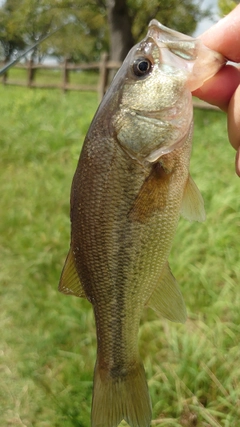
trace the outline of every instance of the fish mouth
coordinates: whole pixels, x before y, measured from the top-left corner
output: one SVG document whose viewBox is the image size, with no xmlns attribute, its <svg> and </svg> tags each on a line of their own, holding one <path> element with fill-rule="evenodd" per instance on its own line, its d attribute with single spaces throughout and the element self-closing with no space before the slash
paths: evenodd
<svg viewBox="0 0 240 427">
<path fill-rule="evenodd" d="M 165 47 L 168 51 L 168 55 L 166 58 L 166 64 L 170 59 L 170 64 L 183 71 L 186 75 L 188 88 L 192 91 L 202 86 L 202 84 L 213 76 L 226 64 L 227 60 L 222 54 L 206 47 L 200 39 L 191 37 L 166 27 L 154 19 L 150 22 L 147 37 L 152 38 L 158 46 L 161 51 Z"/>
<path fill-rule="evenodd" d="M 148 121 L 148 119 L 153 122 L 155 122 L 159 124 L 166 124 L 167 122 L 173 124 L 177 123 L 179 119 L 179 115 L 181 114 L 180 109 L 177 106 L 171 107 L 158 110 L 149 110 L 151 111 L 144 110 L 140 110 L 132 109 L 130 114 L 138 116 L 142 119 Z"/>
</svg>

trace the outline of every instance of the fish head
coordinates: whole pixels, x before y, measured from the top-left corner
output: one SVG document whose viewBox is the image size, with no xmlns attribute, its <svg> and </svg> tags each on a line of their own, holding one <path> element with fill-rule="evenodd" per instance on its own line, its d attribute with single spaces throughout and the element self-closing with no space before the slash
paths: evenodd
<svg viewBox="0 0 240 427">
<path fill-rule="evenodd" d="M 169 29 L 155 20 L 151 20 L 146 38 L 131 49 L 116 76 L 103 102 L 103 107 L 107 105 L 112 96 L 117 94 L 117 103 L 115 95 L 114 113 L 112 120 L 115 134 L 120 145 L 130 156 L 140 161 L 155 162 L 163 155 L 184 144 L 190 130 L 193 115 L 191 91 L 202 85 L 205 80 L 213 76 L 225 62 L 224 58 L 219 54 L 205 47 L 201 41 Z M 108 109 L 108 114 L 111 115 L 111 109 Z"/>
<path fill-rule="evenodd" d="M 162 46 L 162 58 L 163 62 L 168 63 L 185 71 L 187 79 L 187 86 L 191 92 L 202 86 L 204 82 L 216 74 L 222 66 L 226 64 L 227 60 L 223 55 L 206 47 L 200 39 L 191 37 L 166 27 L 156 20 L 152 20 L 150 23 L 147 37 L 152 37 L 158 45 L 161 50 Z M 164 52 L 164 47 L 166 48 Z"/>
</svg>

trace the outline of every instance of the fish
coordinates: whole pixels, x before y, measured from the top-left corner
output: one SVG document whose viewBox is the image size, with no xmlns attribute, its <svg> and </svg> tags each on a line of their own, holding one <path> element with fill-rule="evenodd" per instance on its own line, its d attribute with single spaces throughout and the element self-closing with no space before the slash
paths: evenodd
<svg viewBox="0 0 240 427">
<path fill-rule="evenodd" d="M 95 367 L 91 417 L 91 427 L 117 427 L 123 419 L 132 427 L 150 427 L 152 415 L 151 402 L 144 367 L 139 355 L 138 344 L 138 333 L 142 310 L 147 306 L 171 321 L 184 323 L 187 317 L 186 308 L 179 286 L 170 269 L 168 259 L 180 215 L 191 221 L 204 221 L 205 215 L 203 199 L 189 172 L 193 130 L 193 112 L 191 92 L 202 85 L 204 81 L 213 76 L 225 63 L 223 56 L 205 47 L 200 40 L 191 38 L 166 27 L 156 20 L 151 20 L 146 37 L 131 49 L 99 106 L 87 133 L 73 180 L 71 191 L 71 238 L 70 249 L 60 278 L 59 289 L 63 294 L 86 298 L 92 305 L 96 322 L 97 352 Z"/>
</svg>

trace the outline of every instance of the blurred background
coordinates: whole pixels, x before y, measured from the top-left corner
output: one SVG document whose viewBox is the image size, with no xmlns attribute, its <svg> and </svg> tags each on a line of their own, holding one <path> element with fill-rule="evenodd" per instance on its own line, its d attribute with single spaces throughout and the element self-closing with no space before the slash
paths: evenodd
<svg viewBox="0 0 240 427">
<path fill-rule="evenodd" d="M 0 88 L 0 291 L 1 300 L 0 321 L 0 426 L 49 427 L 88 427 L 90 423 L 92 380 L 96 349 L 94 320 L 90 304 L 84 300 L 59 294 L 57 290 L 59 278 L 69 246 L 70 227 L 69 214 L 69 198 L 71 183 L 83 141 L 99 102 L 96 90 L 80 91 L 25 87 L 9 84 L 3 79 Z M 153 406 L 153 426 L 238 427 L 240 418 L 240 370 L 239 365 L 240 347 L 240 270 L 239 265 L 240 191 L 239 180 L 234 171 L 234 151 L 228 142 L 226 117 L 221 111 L 194 109 L 195 126 L 191 173 L 204 198 L 207 218 L 204 224 L 189 223 L 181 218 L 170 259 L 172 270 L 180 285 L 188 310 L 188 319 L 185 325 L 174 324 L 158 317 L 148 308 L 144 311 L 140 327 L 139 340 L 140 352 L 144 362 Z M 60 64 L 67 58 L 71 64 L 98 62 L 105 51 L 112 60 L 121 62 L 131 46 L 145 35 L 149 19 L 156 18 L 166 25 L 184 33 L 197 35 L 236 6 L 236 1 L 153 0 L 79 1 L 61 0 L 8 0 L 0 2 L 0 43 L 2 64 L 8 62 L 42 37 L 60 27 L 59 31 L 45 41 L 26 58 L 36 64 Z M 98 71 L 81 70 L 71 76 L 73 81 L 89 86 L 98 84 Z M 60 78 L 60 70 L 51 71 L 37 70 L 42 86 Z M 13 69 L 8 74 L 20 82 L 25 79 L 26 69 Z"/>
<path fill-rule="evenodd" d="M 145 35 L 146 26 L 152 18 L 156 18 L 165 25 L 187 34 L 196 35 L 202 32 L 221 16 L 229 12 L 236 5 L 237 1 L 229 0 L 206 0 L 199 2 L 192 0 L 173 0 L 166 2 L 162 0 L 154 0 L 150 2 L 146 0 L 91 0 L 87 2 L 82 0 L 0 0 L 0 35 L 1 57 L 5 60 L 12 58 L 28 46 L 32 44 L 57 28 L 61 28 L 58 32 L 31 53 L 36 61 L 42 61 L 46 59 L 62 60 L 66 56 L 73 61 L 91 61 L 99 58 L 103 51 L 109 52 L 111 59 L 122 61 L 131 47 Z"/>
</svg>

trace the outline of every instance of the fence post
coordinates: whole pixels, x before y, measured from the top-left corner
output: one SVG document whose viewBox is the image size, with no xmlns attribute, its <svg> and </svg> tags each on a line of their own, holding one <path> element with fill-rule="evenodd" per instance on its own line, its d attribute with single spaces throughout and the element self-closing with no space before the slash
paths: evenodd
<svg viewBox="0 0 240 427">
<path fill-rule="evenodd" d="M 106 88 L 108 79 L 108 69 L 107 67 L 108 55 L 105 51 L 101 56 L 101 60 L 99 68 L 99 82 L 98 87 L 99 100 L 100 102 L 105 93 Z"/>
<path fill-rule="evenodd" d="M 8 75 L 8 71 L 7 71 L 3 74 L 2 79 L 2 84 L 6 85 L 5 84 L 7 83 Z M 9 59 L 7 58 L 5 58 L 3 64 L 6 65 L 9 61 Z"/>
<path fill-rule="evenodd" d="M 64 92 L 66 92 L 68 83 L 69 83 L 69 75 L 68 64 L 68 60 L 67 56 L 64 60 L 63 67 L 63 84 L 62 88 Z"/>
<path fill-rule="evenodd" d="M 33 67 L 34 62 L 32 58 L 31 58 L 28 63 L 28 67 L 27 80 L 27 86 L 29 87 L 33 86 L 32 85 L 33 80 L 34 82 L 35 70 Z"/>
</svg>

